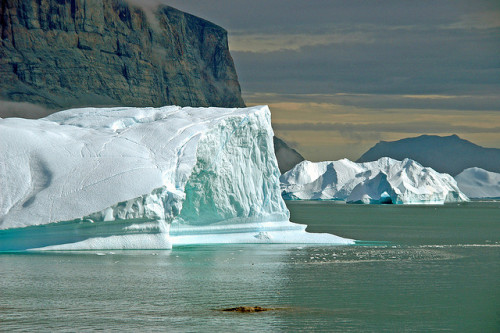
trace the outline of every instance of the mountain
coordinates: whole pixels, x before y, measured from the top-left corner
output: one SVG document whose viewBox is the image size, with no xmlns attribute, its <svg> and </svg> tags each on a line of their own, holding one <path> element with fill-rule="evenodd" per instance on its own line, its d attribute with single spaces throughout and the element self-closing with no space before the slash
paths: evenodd
<svg viewBox="0 0 500 333">
<path fill-rule="evenodd" d="M 244 106 L 236 71 L 229 50 L 226 30 L 208 21 L 167 6 L 161 6 L 149 14 L 140 8 L 119 0 L 2 0 L 0 7 L 0 29 L 1 37 L 0 60 L 0 99 L 5 101 L 26 102 L 44 106 L 53 110 L 83 106 L 161 106 L 165 105 L 239 107 Z"/>
<path fill-rule="evenodd" d="M 456 135 L 447 136 L 424 135 L 414 138 L 408 138 L 392 142 L 382 141 L 378 143 L 361 156 L 356 162 L 362 162 L 375 161 L 382 157 L 390 157 L 394 159 L 401 160 L 408 158 L 415 160 L 422 164 L 442 173 L 447 173 L 453 176 L 457 175 L 465 169 L 473 167 L 477 167 L 494 172 L 500 172 L 500 149 L 492 148 L 485 148 L 466 140 L 460 138 Z"/>
<path fill-rule="evenodd" d="M 304 157 L 294 149 L 290 147 L 282 140 L 274 136 L 274 147 L 276 158 L 277 156 L 279 170 L 282 174 L 291 169 L 300 162 L 304 160 Z"/>
</svg>

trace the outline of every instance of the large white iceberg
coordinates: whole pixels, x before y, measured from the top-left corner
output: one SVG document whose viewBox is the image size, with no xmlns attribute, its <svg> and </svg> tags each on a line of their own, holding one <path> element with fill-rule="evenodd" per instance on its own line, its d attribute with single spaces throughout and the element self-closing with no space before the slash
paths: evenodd
<svg viewBox="0 0 500 333">
<path fill-rule="evenodd" d="M 173 245 L 216 243 L 315 243 L 347 244 L 353 241 L 331 235 L 305 233 L 305 226 L 289 222 L 289 213 L 280 195 L 278 166 L 274 155 L 270 112 L 267 106 L 237 109 L 211 108 L 184 108 L 169 106 L 160 108 L 87 108 L 62 111 L 39 120 L 12 118 L 0 119 L 0 250 L 49 249 L 94 249 L 169 248 Z"/>
<path fill-rule="evenodd" d="M 461 191 L 471 198 L 500 198 L 500 174 L 489 171 L 476 167 L 466 169 L 456 176 L 455 179 Z"/>
<path fill-rule="evenodd" d="M 356 163 L 346 159 L 335 161 L 314 162 L 303 161 L 280 177 L 283 198 L 290 200 L 341 200 L 351 203 L 382 203 L 405 204 L 442 204 L 446 202 L 468 201 L 468 197 L 460 191 L 455 181 L 450 175 L 439 173 L 430 168 L 423 167 L 418 163 L 409 159 L 399 161 L 385 157 L 373 162 Z"/>
</svg>

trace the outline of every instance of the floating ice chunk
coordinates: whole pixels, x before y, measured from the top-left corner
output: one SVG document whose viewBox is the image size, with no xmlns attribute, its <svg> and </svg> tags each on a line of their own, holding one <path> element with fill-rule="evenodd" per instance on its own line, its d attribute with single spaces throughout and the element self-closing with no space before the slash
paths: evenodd
<svg viewBox="0 0 500 333">
<path fill-rule="evenodd" d="M 160 108 L 87 108 L 62 111 L 39 120 L 11 118 L 0 120 L 0 189 L 0 250 L 47 249 L 153 249 L 185 244 L 246 242 L 349 243 L 353 241 L 330 235 L 307 234 L 304 226 L 288 222 L 289 213 L 280 195 L 278 166 L 274 153 L 269 108 L 265 106 L 237 109 L 211 108 L 184 108 L 168 106 Z M 253 237 L 261 233 L 268 237 Z"/>
<path fill-rule="evenodd" d="M 290 200 L 342 200 L 352 203 L 378 204 L 383 203 L 406 204 L 441 204 L 445 202 L 451 202 L 468 201 L 467 196 L 460 191 L 455 181 L 450 175 L 439 173 L 430 168 L 425 168 L 415 161 L 408 159 L 400 161 L 385 157 L 373 162 L 357 163 L 344 159 L 337 161 L 328 161 L 315 163 L 307 161 L 301 162 L 291 170 L 282 175 L 280 179 L 283 198 Z"/>
</svg>

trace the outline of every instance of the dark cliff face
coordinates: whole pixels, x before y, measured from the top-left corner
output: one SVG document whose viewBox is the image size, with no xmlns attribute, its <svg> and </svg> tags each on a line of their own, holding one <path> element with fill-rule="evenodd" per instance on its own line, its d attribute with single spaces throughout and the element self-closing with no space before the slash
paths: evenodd
<svg viewBox="0 0 500 333">
<path fill-rule="evenodd" d="M 28 102 L 58 109 L 81 106 L 125 105 L 130 106 L 160 106 L 164 105 L 237 107 L 244 106 L 234 65 L 228 49 L 227 32 L 215 24 L 167 6 L 160 7 L 149 17 L 140 9 L 120 0 L 2 0 L 0 10 L 1 47 L 0 52 L 0 100 Z"/>
<path fill-rule="evenodd" d="M 281 173 L 282 174 L 290 170 L 297 164 L 303 161 L 304 157 L 294 149 L 290 147 L 282 140 L 274 136 L 274 148 L 278 163 L 278 166 Z"/>
</svg>

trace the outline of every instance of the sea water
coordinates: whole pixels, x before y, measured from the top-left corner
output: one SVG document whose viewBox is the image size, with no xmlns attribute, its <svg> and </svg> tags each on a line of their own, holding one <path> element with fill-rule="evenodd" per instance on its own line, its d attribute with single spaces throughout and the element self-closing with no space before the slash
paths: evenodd
<svg viewBox="0 0 500 333">
<path fill-rule="evenodd" d="M 0 331 L 169 331 L 237 331 L 335 331 L 339 332 L 380 331 L 437 331 L 498 332 L 500 328 L 500 202 L 476 202 L 439 206 L 381 206 L 336 204 L 332 202 L 288 202 L 292 221 L 308 224 L 311 232 L 329 232 L 342 236 L 363 240 L 354 246 L 254 245 L 195 246 L 178 248 L 169 251 L 106 251 L 0 254 Z M 240 305 L 269 307 L 275 310 L 257 313 L 232 313 L 219 310 Z"/>
</svg>

